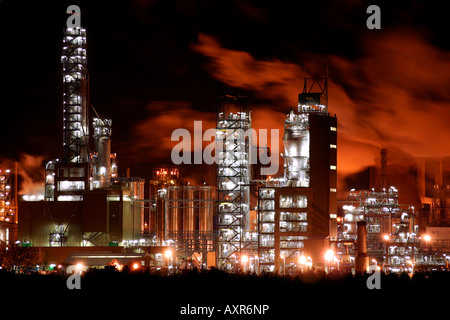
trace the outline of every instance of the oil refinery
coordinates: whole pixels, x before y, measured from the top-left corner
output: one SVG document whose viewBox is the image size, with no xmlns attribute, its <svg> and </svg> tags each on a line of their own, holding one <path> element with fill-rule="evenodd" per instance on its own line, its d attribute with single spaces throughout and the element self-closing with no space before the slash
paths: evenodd
<svg viewBox="0 0 450 320">
<path fill-rule="evenodd" d="M 389 272 L 413 272 L 419 270 L 447 269 L 450 256 L 450 189 L 441 169 L 424 164 L 416 179 L 424 185 L 421 204 L 398 202 L 404 190 L 395 185 L 395 177 L 388 174 L 387 149 L 381 149 L 381 164 L 373 168 L 369 190 L 338 190 L 337 175 L 339 168 L 337 159 L 339 116 L 328 112 L 328 76 L 306 77 L 298 95 L 298 105 L 285 112 L 282 161 L 282 173 L 272 176 L 262 176 L 256 172 L 265 165 L 251 160 L 253 145 L 251 136 L 252 118 L 259 110 L 252 110 L 252 100 L 246 95 L 216 95 L 215 108 L 216 158 L 215 185 L 191 185 L 181 167 L 168 162 L 149 169 L 150 179 L 119 174 L 120 154 L 115 153 L 112 139 L 113 121 L 100 115 L 91 102 L 88 66 L 87 30 L 81 27 L 67 28 L 63 31 L 61 57 L 63 154 L 45 163 L 45 192 L 44 196 L 28 195 L 18 196 L 17 168 L 0 168 L 0 244 L 4 247 L 18 246 L 34 248 L 39 252 L 38 269 L 46 271 L 81 263 L 86 266 L 101 268 L 107 265 L 139 265 L 173 274 L 185 269 L 203 269 L 216 268 L 233 273 L 249 272 L 259 274 L 295 275 L 308 269 L 335 270 L 363 273 L 379 269 Z M 436 180 L 429 185 L 426 176 L 433 176 Z M 338 199 L 338 192 L 346 193 L 346 198 Z"/>
</svg>

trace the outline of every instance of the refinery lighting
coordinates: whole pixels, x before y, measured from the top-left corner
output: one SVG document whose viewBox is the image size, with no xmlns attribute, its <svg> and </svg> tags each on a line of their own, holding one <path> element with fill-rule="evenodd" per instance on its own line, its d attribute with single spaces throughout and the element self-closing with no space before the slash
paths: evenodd
<svg viewBox="0 0 450 320">
<path fill-rule="evenodd" d="M 325 260 L 330 261 L 334 258 L 335 254 L 333 250 L 329 249 L 330 250 L 327 250 L 324 257 L 325 257 Z"/>
<path fill-rule="evenodd" d="M 172 258 L 172 250 L 168 249 L 169 250 L 166 250 L 164 254 L 167 259 L 168 257 L 168 260 L 171 256 Z"/>
<path fill-rule="evenodd" d="M 82 273 L 84 266 L 82 263 L 78 263 L 76 266 L 76 268 L 80 274 Z"/>
<path fill-rule="evenodd" d="M 307 260 L 307 258 L 303 255 L 299 257 L 299 264 L 304 265 L 306 264 Z"/>
<path fill-rule="evenodd" d="M 227 27 L 210 29 L 213 34 L 184 39 L 188 49 L 179 51 L 181 64 L 190 61 L 204 81 L 175 81 L 176 87 L 161 88 L 185 70 L 177 63 L 168 73 L 164 58 L 167 48 L 157 49 L 174 34 L 165 35 L 166 25 L 179 21 L 180 7 L 121 6 L 128 18 L 117 29 L 101 20 L 107 13 L 92 18 L 92 75 L 88 74 L 88 40 L 85 28 L 60 24 L 60 54 L 55 54 L 57 30 L 9 28 L 6 39 L 24 46 L 8 46 L 6 51 L 17 50 L 17 63 L 6 59 L 13 72 L 5 77 L 14 90 L 18 74 L 33 76 L 12 92 L 15 119 L 8 119 L 10 105 L 4 116 L 6 123 L 24 119 L 13 135 L 5 134 L 7 142 L 1 163 L 9 166 L 16 157 L 19 169 L 0 171 L 0 269 L 12 268 L 18 277 L 29 272 L 38 277 L 51 274 L 68 278 L 66 271 L 74 270 L 71 279 L 81 279 L 83 291 L 98 296 L 109 290 L 106 298 L 129 308 L 147 303 L 148 310 L 163 313 L 169 320 L 182 298 L 197 310 L 223 307 L 232 301 L 240 312 L 246 300 L 270 304 L 271 317 L 289 318 L 280 313 L 293 306 L 298 317 L 306 305 L 341 305 L 342 312 L 333 307 L 321 308 L 334 313 L 361 315 L 355 306 L 391 309 L 389 302 L 405 296 L 414 307 L 430 305 L 416 297 L 418 292 L 432 293 L 431 286 L 392 294 L 380 304 L 360 293 L 372 290 L 365 278 L 381 279 L 383 290 L 369 296 L 375 299 L 389 289 L 390 273 L 413 273 L 406 289 L 431 281 L 426 273 L 449 271 L 450 246 L 450 159 L 445 158 L 448 133 L 436 130 L 447 117 L 438 112 L 449 102 L 429 95 L 414 95 L 414 86 L 397 81 L 400 87 L 388 88 L 390 77 L 375 79 L 381 70 L 425 85 L 423 92 L 431 92 L 417 59 L 423 52 L 439 63 L 441 70 L 431 63 L 429 77 L 439 84 L 445 74 L 445 50 L 430 50 L 429 40 L 422 51 L 408 41 L 426 40 L 421 33 L 416 37 L 373 39 L 373 46 L 359 36 L 347 50 L 336 50 L 344 56 L 332 60 L 330 79 L 324 65 L 308 70 L 277 56 L 278 45 L 271 46 L 269 56 L 248 41 L 236 43 L 230 24 L 254 26 L 256 21 L 264 42 L 273 43 L 278 33 L 267 34 L 267 22 L 291 21 L 291 25 L 282 24 L 281 33 L 311 25 L 298 37 L 283 36 L 283 42 L 307 44 L 314 59 L 327 53 L 320 36 L 327 21 L 317 14 L 304 13 L 308 23 L 299 24 L 294 17 L 299 10 L 276 9 L 275 21 L 271 16 L 273 8 L 233 4 L 213 10 L 192 10 L 192 21 L 217 22 Z M 150 37 L 151 55 L 124 55 L 123 39 L 127 39 L 125 49 L 141 49 L 138 38 L 158 25 L 163 36 Z M 112 120 L 101 116 L 103 108 L 113 115 L 120 114 L 116 133 L 123 159 L 112 152 Z M 381 165 L 374 164 L 379 157 L 373 151 L 382 135 L 387 136 L 394 161 L 386 163 L 386 149 L 382 149 Z M 45 285 L 38 285 L 34 291 L 24 291 L 33 300 L 37 294 L 52 303 L 58 295 L 45 295 Z M 149 17 L 164 16 L 157 25 L 129 17 L 139 10 Z M 119 285 L 131 283 L 133 278 L 150 293 L 151 299 L 130 287 L 124 289 Z M 176 136 L 183 139 L 183 157 L 178 162 L 173 144 Z M 217 84 L 232 89 L 208 103 Z M 195 302 L 195 295 L 181 294 L 193 289 L 212 298 Z M 267 279 L 286 284 L 277 291 L 264 284 Z M 94 296 L 95 307 L 114 309 L 118 304 L 104 304 Z M 411 99 L 395 99 L 395 94 L 410 90 Z M 14 255 L 27 258 L 29 266 L 13 262 Z M 48 18 L 56 12 L 39 7 L 38 13 Z M 424 105 L 428 115 L 414 122 L 411 115 L 423 114 Z M 179 281 L 191 273 L 196 274 L 187 285 Z M 37 14 L 33 8 L 17 11 L 31 16 Z M 185 22 L 186 34 L 199 34 L 197 26 L 192 31 Z M 334 96 L 328 110 L 328 83 Z M 106 275 L 104 284 L 92 280 L 99 275 Z M 359 56 L 345 56 L 355 48 L 359 49 Z M 198 281 L 207 274 L 210 287 Z M 380 123 L 380 115 L 397 117 Z M 398 54 L 412 63 L 398 63 Z M 139 30 L 138 35 L 127 38 L 127 32 Z M 307 295 L 290 294 L 287 289 L 297 292 L 307 291 Z M 334 296 L 347 301 L 343 304 L 333 302 Z M 159 303 L 160 299 L 172 304 L 171 309 Z M 371 127 L 383 131 L 372 137 Z M 178 83 L 184 83 L 183 91 L 176 93 Z M 160 290 L 174 283 L 184 286 Z M 320 309 L 313 316 L 327 318 Z M 211 282 L 218 274 L 224 283 Z M 333 20 L 338 33 L 343 24 Z M 60 61 L 45 63 L 51 55 Z M 302 91 L 299 76 L 306 76 Z M 216 19 L 214 11 L 229 20 Z M 389 26 L 398 21 L 391 14 Z M 122 68 L 129 63 L 138 63 L 132 68 Z M 328 290 L 327 286 L 340 282 L 338 286 Z M 281 300 L 280 307 L 270 294 Z M 59 148 L 65 153 L 55 158 Z M 421 108 L 408 108 L 413 102 Z M 318 29 L 316 37 L 308 35 Z M 225 292 L 231 300 L 222 299 Z M 344 117 L 355 114 L 363 117 Z"/>
</svg>

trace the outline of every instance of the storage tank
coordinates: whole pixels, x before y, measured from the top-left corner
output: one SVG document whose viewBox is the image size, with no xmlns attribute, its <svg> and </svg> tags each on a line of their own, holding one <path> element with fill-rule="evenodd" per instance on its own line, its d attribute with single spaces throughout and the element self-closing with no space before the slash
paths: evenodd
<svg viewBox="0 0 450 320">
<path fill-rule="evenodd" d="M 94 118 L 93 125 L 95 142 L 95 146 L 97 154 L 96 162 L 94 168 L 94 179 L 98 182 L 98 187 L 103 188 L 109 187 L 110 183 L 111 173 L 111 127 L 112 123 L 111 119 L 104 119 Z"/>
<path fill-rule="evenodd" d="M 211 187 L 201 187 L 200 192 L 200 201 L 199 224 L 199 228 L 200 232 L 204 233 L 213 231 L 213 220 L 214 202 L 209 200 L 214 199 L 214 189 Z"/>
<path fill-rule="evenodd" d="M 168 187 L 168 196 L 167 211 L 168 217 L 167 222 L 168 220 L 167 233 L 169 238 L 173 238 L 178 232 L 182 230 L 180 227 L 180 222 L 182 218 L 182 201 L 183 195 L 182 191 L 177 187 Z"/>
<path fill-rule="evenodd" d="M 195 187 L 186 186 L 184 192 L 184 199 L 183 222 L 183 230 L 185 234 L 195 231 L 196 231 L 195 224 L 196 219 L 195 218 L 194 202 L 195 196 Z"/>
<path fill-rule="evenodd" d="M 310 146 L 310 133 L 307 124 L 307 115 L 295 115 L 292 110 L 285 122 L 285 130 L 283 138 L 284 146 L 284 155 L 286 168 L 285 171 L 285 179 L 287 180 L 288 186 L 297 187 L 309 187 L 309 168 Z"/>
</svg>

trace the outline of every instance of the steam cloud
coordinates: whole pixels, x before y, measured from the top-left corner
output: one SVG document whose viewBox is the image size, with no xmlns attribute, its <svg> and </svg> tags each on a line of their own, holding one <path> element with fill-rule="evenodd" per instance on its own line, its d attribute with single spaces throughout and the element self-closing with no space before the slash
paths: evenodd
<svg viewBox="0 0 450 320">
<path fill-rule="evenodd" d="M 307 54 L 303 56 L 311 74 L 305 75 L 303 65 L 278 59 L 258 60 L 248 52 L 224 48 L 216 38 L 203 34 L 199 34 L 197 43 L 192 44 L 191 49 L 195 52 L 209 58 L 207 70 L 211 76 L 229 86 L 252 91 L 256 97 L 265 99 L 265 105 L 253 105 L 252 119 L 254 129 L 278 129 L 283 133 L 283 121 L 290 108 L 295 107 L 305 76 L 313 76 L 317 70 L 323 70 L 325 65 L 329 65 L 329 111 L 338 116 L 338 173 L 340 177 L 361 171 L 369 166 L 378 164 L 380 148 L 388 148 L 389 165 L 399 164 L 405 166 L 415 163 L 415 159 L 426 157 L 450 157 L 450 135 L 445 135 L 450 119 L 450 92 L 444 86 L 450 79 L 450 53 L 431 45 L 426 39 L 426 34 L 410 30 L 399 30 L 381 35 L 371 35 L 362 40 L 360 57 L 352 59 L 331 55 Z M 152 115 L 138 124 L 133 131 L 135 144 L 131 146 L 135 156 L 163 154 L 169 154 L 176 142 L 169 141 L 172 131 L 178 128 L 185 128 L 191 131 L 195 120 L 203 120 L 204 129 L 215 127 L 213 112 L 198 111 L 188 102 L 154 101 L 148 107 Z M 282 152 L 282 143 L 280 138 L 280 152 Z"/>
<path fill-rule="evenodd" d="M 17 167 L 18 171 L 19 181 L 18 192 L 21 195 L 44 195 L 44 189 L 45 185 L 44 180 L 44 168 L 43 164 L 46 157 L 41 155 L 20 154 Z M 16 161 L 10 159 L 0 159 L 0 168 L 3 170 L 9 169 L 13 175 Z"/>
</svg>

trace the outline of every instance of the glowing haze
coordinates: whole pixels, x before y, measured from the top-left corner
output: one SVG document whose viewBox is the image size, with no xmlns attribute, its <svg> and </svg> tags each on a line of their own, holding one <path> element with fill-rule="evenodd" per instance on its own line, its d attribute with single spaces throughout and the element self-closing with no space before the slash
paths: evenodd
<svg viewBox="0 0 450 320">
<path fill-rule="evenodd" d="M 340 176 L 354 173 L 378 163 L 380 148 L 388 148 L 390 164 L 401 163 L 423 157 L 444 157 L 450 155 L 450 149 L 445 147 L 450 144 L 450 137 L 444 134 L 449 122 L 450 93 L 443 85 L 448 82 L 450 73 L 450 52 L 436 48 L 427 42 L 426 34 L 405 30 L 396 30 L 387 35 L 366 37 L 361 44 L 363 54 L 354 60 L 333 55 L 308 54 L 305 58 L 307 65 L 308 76 L 322 75 L 329 65 L 329 111 L 338 116 L 338 166 Z M 228 86 L 253 92 L 256 98 L 264 99 L 265 103 L 252 105 L 253 128 L 279 129 L 282 134 L 284 115 L 297 106 L 297 96 L 302 87 L 305 74 L 303 65 L 278 59 L 258 60 L 248 52 L 224 48 L 216 38 L 200 33 L 197 42 L 192 44 L 192 50 L 208 58 L 206 69 L 211 76 Z M 206 112 L 198 111 L 190 103 L 181 101 L 173 102 L 160 101 L 151 103 L 152 116 L 144 120 L 134 128 L 135 140 L 140 142 L 130 147 L 136 150 L 168 154 L 175 143 L 170 141 L 170 133 L 177 128 L 192 129 L 194 119 L 204 121 L 204 129 L 215 126 L 214 108 Z"/>
</svg>

